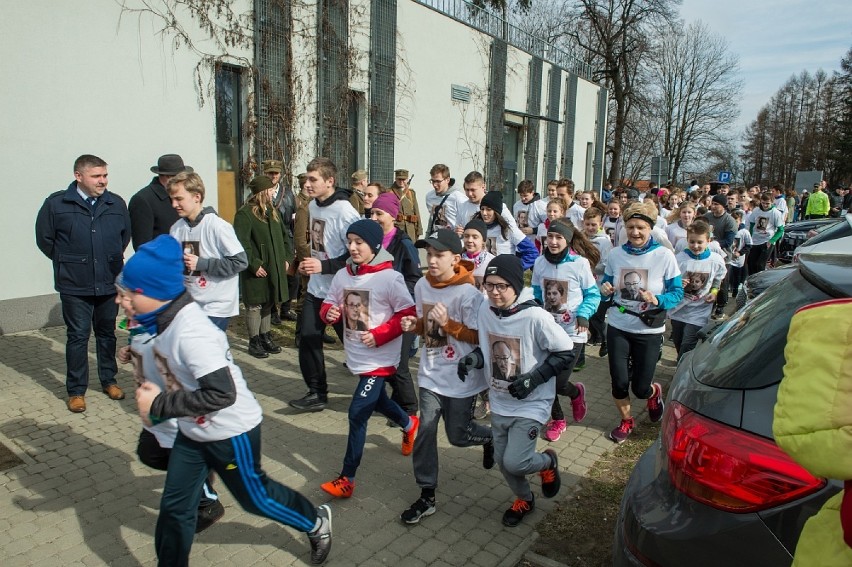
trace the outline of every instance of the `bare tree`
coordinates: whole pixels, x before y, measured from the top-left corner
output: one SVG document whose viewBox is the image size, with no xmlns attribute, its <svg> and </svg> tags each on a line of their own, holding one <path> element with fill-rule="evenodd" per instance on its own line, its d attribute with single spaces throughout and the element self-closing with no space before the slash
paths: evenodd
<svg viewBox="0 0 852 567">
<path fill-rule="evenodd" d="M 838 118 L 843 117 L 844 105 L 850 104 L 849 99 L 845 97 L 842 83 L 837 75 L 830 77 L 821 69 L 812 75 L 806 71 L 790 78 L 773 96 L 745 131 L 742 156 L 745 173 L 748 179 L 765 184 L 779 183 L 790 186 L 794 181 L 796 171 L 807 170 L 821 170 L 830 182 L 834 183 L 845 179 L 844 172 L 847 163 L 840 150 L 842 146 L 842 128 L 838 133 Z"/>
<path fill-rule="evenodd" d="M 743 84 L 736 76 L 738 72 L 738 57 L 728 52 L 727 43 L 722 37 L 715 35 L 700 21 L 689 25 L 684 32 L 680 27 L 670 26 L 660 34 L 647 61 L 649 72 L 648 90 L 654 93 L 652 109 L 657 115 L 661 128 L 662 153 L 671 160 L 671 175 L 674 179 L 685 165 L 696 171 L 706 162 L 710 152 L 722 146 L 733 137 L 731 129 L 739 113 L 738 103 Z"/>
<path fill-rule="evenodd" d="M 622 163 L 624 147 L 624 137 L 630 111 L 636 95 L 636 80 L 643 55 L 648 51 L 649 45 L 646 39 L 653 24 L 673 19 L 673 7 L 678 4 L 680 0 L 575 0 L 574 5 L 579 20 L 576 25 L 569 26 L 569 35 L 583 48 L 589 51 L 601 67 L 600 73 L 609 88 L 612 105 L 609 119 L 612 124 L 612 133 L 607 151 L 610 161 L 609 182 L 616 186 L 622 182 Z"/>
</svg>

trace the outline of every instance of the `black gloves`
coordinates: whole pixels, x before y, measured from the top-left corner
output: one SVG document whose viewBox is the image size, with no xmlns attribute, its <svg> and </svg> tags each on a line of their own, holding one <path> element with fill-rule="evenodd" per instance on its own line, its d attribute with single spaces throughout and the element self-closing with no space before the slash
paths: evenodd
<svg viewBox="0 0 852 567">
<path fill-rule="evenodd" d="M 518 399 L 524 399 L 537 387 L 548 380 L 535 370 L 531 372 L 518 375 L 512 383 L 508 386 L 508 390 L 511 395 Z"/>
<path fill-rule="evenodd" d="M 484 359 L 480 348 L 478 347 L 461 359 L 458 364 L 458 376 L 461 381 L 465 381 L 470 371 L 474 369 L 481 369 L 484 365 Z"/>
</svg>

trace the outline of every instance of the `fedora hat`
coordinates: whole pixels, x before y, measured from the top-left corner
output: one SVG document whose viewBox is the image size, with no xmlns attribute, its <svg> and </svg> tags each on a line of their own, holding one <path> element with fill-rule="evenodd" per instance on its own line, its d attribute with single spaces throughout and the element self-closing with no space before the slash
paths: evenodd
<svg viewBox="0 0 852 567">
<path fill-rule="evenodd" d="M 150 168 L 151 171 L 159 175 L 176 175 L 179 173 L 185 172 L 190 173 L 194 171 L 192 167 L 185 165 L 181 156 L 176 154 L 168 154 L 160 156 L 157 165 Z"/>
</svg>

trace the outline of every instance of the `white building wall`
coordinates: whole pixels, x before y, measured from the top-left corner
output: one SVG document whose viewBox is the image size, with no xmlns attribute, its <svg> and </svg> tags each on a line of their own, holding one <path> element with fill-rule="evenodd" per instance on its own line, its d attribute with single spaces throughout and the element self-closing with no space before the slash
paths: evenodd
<svg viewBox="0 0 852 567">
<path fill-rule="evenodd" d="M 0 333 L 47 324 L 50 308 L 55 323 L 56 313 L 51 262 L 35 247 L 34 222 L 45 196 L 67 187 L 73 179 L 73 162 L 80 154 L 91 153 L 109 162 L 109 189 L 127 200 L 154 176 L 149 169 L 164 153 L 178 153 L 204 178 L 208 192 L 206 202 L 216 204 L 216 156 L 213 100 L 199 107 L 194 74 L 198 56 L 158 35 L 161 28 L 153 17 L 124 14 L 114 0 L 93 0 L 86 2 L 33 1 L 5 3 L 0 25 L 0 70 L 6 79 L 0 92 L 0 129 L 4 134 L 4 148 L 0 162 L 6 178 L 4 190 L 0 192 L 0 241 L 4 242 L 5 268 L 0 271 Z M 209 85 L 210 71 L 202 72 L 202 84 Z M 239 1 L 249 7 L 250 0 Z"/>
<path fill-rule="evenodd" d="M 34 219 L 45 197 L 68 186 L 73 178 L 72 163 L 81 153 L 94 153 L 109 162 L 110 189 L 127 200 L 154 176 L 149 170 L 161 153 L 179 153 L 207 182 L 207 203 L 215 205 L 218 199 L 212 69 L 202 66 L 198 91 L 196 69 L 200 56 L 184 46 L 176 47 L 156 16 L 124 13 L 114 0 L 78 3 L 37 0 L 8 4 L 0 21 L 0 47 L 5 55 L 0 66 L 7 80 L 0 94 L 5 111 L 0 118 L 0 130 L 8 135 L 1 162 L 7 177 L 7 188 L 0 193 L 0 236 L 7 247 L 6 268 L 0 274 L 0 334 L 60 322 L 50 261 L 34 246 Z M 398 2 L 395 166 L 410 169 L 423 213 L 431 165 L 447 163 L 460 188 L 469 170 L 484 171 L 491 37 L 411 0 Z M 293 4 L 294 93 L 297 109 L 295 170 L 301 170 L 316 153 L 316 4 Z M 369 106 L 369 0 L 351 0 L 350 43 L 355 64 L 349 77 L 350 89 L 366 92 Z M 574 150 L 577 187 L 585 187 L 586 142 L 594 143 L 598 86 L 580 80 Z M 530 55 L 510 45 L 507 52 L 506 110 L 526 112 Z M 217 51 L 184 13 L 180 18 L 202 50 Z M 543 187 L 547 123 L 542 120 L 537 164 L 540 183 Z M 231 5 L 242 17 L 248 34 L 252 25 L 252 0 L 237 0 Z M 232 50 L 226 62 L 242 65 L 253 60 L 253 49 Z M 449 94 L 454 83 L 471 89 L 470 103 L 453 102 Z M 546 114 L 548 63 L 542 76 L 541 109 Z M 32 48 L 35 29 L 40 37 L 51 37 L 50 48 Z M 347 185 L 349 172 L 341 172 L 340 185 Z M 527 177 L 521 156 L 519 178 Z M 560 130 L 558 153 L 562 152 L 563 126 Z"/>
<path fill-rule="evenodd" d="M 597 99 L 600 87 L 580 78 L 577 89 L 577 102 L 576 125 L 574 143 L 574 165 L 572 179 L 575 183 L 576 190 L 583 190 L 590 189 L 593 179 L 592 171 L 587 173 L 587 144 L 591 143 L 592 161 L 596 142 L 597 106 Z"/>
</svg>

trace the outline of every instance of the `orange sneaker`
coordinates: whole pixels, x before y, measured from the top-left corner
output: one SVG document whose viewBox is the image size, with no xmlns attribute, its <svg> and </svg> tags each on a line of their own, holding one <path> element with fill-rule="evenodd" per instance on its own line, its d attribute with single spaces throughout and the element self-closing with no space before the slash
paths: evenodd
<svg viewBox="0 0 852 567">
<path fill-rule="evenodd" d="M 346 477 L 345 476 L 341 476 L 333 480 L 322 484 L 321 489 L 333 496 L 339 498 L 347 498 L 351 497 L 354 491 L 355 484 Z"/>
<path fill-rule="evenodd" d="M 414 444 L 419 426 L 419 418 L 416 416 L 410 416 L 412 423 L 411 429 L 407 432 L 403 431 L 402 443 L 401 448 L 402 455 L 409 456 L 413 452 Z"/>
</svg>

